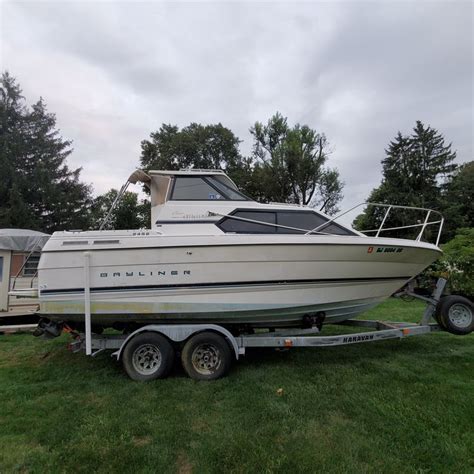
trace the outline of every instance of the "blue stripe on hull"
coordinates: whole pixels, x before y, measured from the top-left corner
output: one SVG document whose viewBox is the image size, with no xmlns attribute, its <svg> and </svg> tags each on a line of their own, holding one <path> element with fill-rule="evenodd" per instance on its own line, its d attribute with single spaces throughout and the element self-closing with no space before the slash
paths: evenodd
<svg viewBox="0 0 474 474">
<path fill-rule="evenodd" d="M 177 284 L 121 286 L 95 287 L 90 289 L 91 293 L 102 293 L 119 292 L 160 290 L 175 289 L 216 288 L 229 288 L 257 286 L 264 286 L 283 285 L 285 286 L 303 284 L 318 284 L 331 283 L 335 284 L 344 283 L 370 283 L 397 280 L 401 280 L 406 281 L 412 277 L 409 276 L 398 276 L 394 277 L 347 278 L 321 279 L 315 279 L 275 281 L 271 280 L 265 281 L 230 282 L 214 283 Z M 39 291 L 41 296 L 51 296 L 67 294 L 84 294 L 84 288 L 63 288 L 61 289 L 44 289 Z"/>
</svg>

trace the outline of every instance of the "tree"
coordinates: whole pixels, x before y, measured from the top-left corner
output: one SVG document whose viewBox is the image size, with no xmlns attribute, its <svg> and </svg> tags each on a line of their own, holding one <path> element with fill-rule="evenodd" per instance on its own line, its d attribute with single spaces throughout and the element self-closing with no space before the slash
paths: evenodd
<svg viewBox="0 0 474 474">
<path fill-rule="evenodd" d="M 285 162 L 285 143 L 289 130 L 287 119 L 277 112 L 274 116 L 269 119 L 266 125 L 257 122 L 250 128 L 250 132 L 254 139 L 253 150 L 253 155 L 255 162 L 255 174 L 254 181 L 260 184 L 261 192 L 255 196 L 260 201 L 286 202 L 290 197 L 292 192 L 292 188 L 288 169 Z"/>
<path fill-rule="evenodd" d="M 23 100 L 20 87 L 6 71 L 2 75 L 0 83 L 0 169 L 1 176 L 0 185 L 0 226 L 10 226 L 14 217 L 11 211 L 10 204 L 23 202 L 22 197 L 17 185 L 13 181 L 16 171 L 16 157 L 20 155 L 24 154 L 24 139 L 26 124 L 24 118 L 27 113 Z"/>
<path fill-rule="evenodd" d="M 150 228 L 150 202 L 146 200 L 139 201 L 137 193 L 126 191 L 112 212 L 112 214 L 106 226 L 107 229 L 129 229 Z M 92 208 L 92 228 L 98 229 L 106 216 L 114 201 L 118 193 L 117 189 L 112 189 L 105 193 L 95 198 Z"/>
<path fill-rule="evenodd" d="M 340 179 L 339 173 L 337 169 L 329 169 L 322 174 L 319 185 L 319 192 L 313 199 L 312 203 L 319 208 L 319 210 L 324 212 L 329 215 L 333 215 L 339 212 L 338 203 L 342 200 L 343 196 L 342 191 L 344 183 Z"/>
<path fill-rule="evenodd" d="M 474 295 L 474 227 L 468 228 L 459 228 L 454 233 L 454 237 L 442 246 L 443 256 L 427 268 L 420 276 L 420 283 L 427 288 L 434 287 L 437 279 L 441 277 L 448 280 L 448 284 L 449 292 L 462 295 L 472 299 Z"/>
<path fill-rule="evenodd" d="M 446 240 L 453 238 L 456 232 L 456 229 L 474 227 L 474 160 L 458 167 L 454 173 L 452 179 L 448 182 L 444 196 L 443 210 L 446 220 L 444 235 Z"/>
<path fill-rule="evenodd" d="M 149 139 L 141 142 L 142 152 L 140 162 L 143 169 L 168 169 L 193 168 L 224 169 L 244 193 L 259 201 L 265 202 L 274 201 L 318 205 L 326 212 L 333 213 L 337 211 L 337 204 L 342 198 L 342 185 L 337 171 L 325 167 L 328 153 L 328 143 L 324 134 L 320 134 L 305 125 L 296 125 L 292 128 L 288 126 L 286 118 L 277 112 L 265 125 L 257 121 L 250 130 L 254 140 L 252 156 L 242 157 L 239 148 L 240 140 L 227 128 L 221 124 L 213 125 L 204 125 L 193 123 L 181 130 L 176 126 L 164 123 L 157 132 L 152 132 Z"/>
<path fill-rule="evenodd" d="M 383 170 L 383 177 L 381 185 L 370 193 L 368 201 L 389 204 L 402 205 L 443 210 L 443 195 L 456 167 L 453 162 L 457 154 L 451 150 L 451 144 L 446 145 L 443 136 L 435 129 L 417 121 L 412 134 L 408 136 L 403 136 L 400 131 L 385 151 L 386 157 L 382 160 Z M 356 218 L 353 225 L 360 230 L 377 228 L 381 223 L 386 209 L 369 207 L 364 213 Z M 383 227 L 394 227 L 412 224 L 422 216 L 421 212 L 409 211 L 400 212 L 392 211 Z M 398 232 L 396 236 L 405 236 L 407 232 Z"/>
<path fill-rule="evenodd" d="M 240 163 L 239 140 L 232 131 L 220 124 L 204 125 L 193 123 L 180 130 L 177 126 L 163 123 L 158 131 L 150 134 L 150 140 L 143 140 L 141 144 L 142 152 L 140 161 L 143 168 L 150 169 L 177 170 L 181 168 L 224 169 L 234 170 Z"/>
<path fill-rule="evenodd" d="M 261 184 L 262 194 L 257 198 L 264 201 L 290 202 L 306 205 L 320 205 L 321 209 L 329 213 L 337 213 L 337 204 L 342 198 L 342 184 L 337 170 L 324 167 L 328 157 L 328 142 L 324 134 L 317 132 L 306 125 L 297 124 L 293 127 L 289 127 L 287 119 L 278 112 L 269 119 L 266 125 L 258 122 L 249 130 L 254 139 L 253 154 L 256 162 L 254 172 L 257 182 Z"/>
<path fill-rule="evenodd" d="M 56 116 L 48 112 L 42 98 L 30 108 L 26 106 L 19 87 L 14 78 L 7 73 L 3 73 L 0 82 L 0 168 L 2 175 L 0 190 L 0 226 L 30 228 L 44 231 L 50 233 L 56 230 L 80 228 L 85 229 L 89 224 L 89 208 L 91 201 L 91 188 L 79 180 L 81 168 L 71 170 L 65 162 L 72 151 L 71 142 L 62 138 L 56 128 Z"/>
</svg>

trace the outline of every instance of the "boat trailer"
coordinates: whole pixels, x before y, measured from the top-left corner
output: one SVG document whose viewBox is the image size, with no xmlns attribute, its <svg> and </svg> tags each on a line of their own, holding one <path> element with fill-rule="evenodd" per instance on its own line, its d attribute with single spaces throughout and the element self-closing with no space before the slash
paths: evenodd
<svg viewBox="0 0 474 474">
<path fill-rule="evenodd" d="M 402 298 L 414 298 L 424 301 L 427 305 L 419 323 L 350 319 L 335 325 L 361 328 L 362 332 L 325 336 L 321 336 L 321 323 L 307 329 L 301 328 L 263 331 L 234 335 L 227 329 L 217 324 L 152 324 L 144 326 L 129 334 L 93 334 L 91 325 L 89 284 L 86 270 L 85 307 L 85 333 L 71 332 L 75 340 L 69 346 L 73 352 L 82 351 L 93 357 L 106 350 L 114 350 L 112 356 L 123 363 L 125 370 L 132 379 L 142 381 L 166 377 L 174 364 L 176 351 L 180 353 L 184 369 L 191 378 L 198 380 L 211 380 L 224 376 L 228 371 L 232 362 L 245 354 L 247 348 L 272 348 L 287 349 L 295 347 L 322 347 L 371 342 L 420 335 L 442 330 L 457 334 L 469 334 L 474 328 L 473 305 L 471 301 L 459 296 L 442 296 L 447 280 L 440 278 L 431 296 L 425 296 L 415 292 L 413 283 L 394 296 Z"/>
</svg>

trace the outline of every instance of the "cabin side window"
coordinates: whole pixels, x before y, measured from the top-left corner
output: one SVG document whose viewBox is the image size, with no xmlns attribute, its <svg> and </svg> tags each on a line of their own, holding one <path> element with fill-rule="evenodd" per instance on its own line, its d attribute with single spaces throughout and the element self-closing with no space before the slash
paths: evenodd
<svg viewBox="0 0 474 474">
<path fill-rule="evenodd" d="M 223 218 L 217 225 L 221 230 L 227 233 L 251 233 L 266 234 L 270 233 L 287 234 L 303 234 L 318 227 L 328 221 L 328 219 L 312 211 L 278 211 L 274 212 L 242 210 L 236 210 L 228 217 Z M 356 235 L 355 233 L 335 223 L 331 223 L 319 231 L 324 234 L 347 235 Z M 273 226 L 244 221 L 239 219 L 247 219 L 253 221 L 265 222 L 269 224 L 277 224 Z"/>
<path fill-rule="evenodd" d="M 300 234 L 317 228 L 329 220 L 315 212 L 302 211 L 304 212 L 295 211 L 291 212 L 284 212 L 282 211 L 277 213 L 277 224 L 282 226 L 300 229 L 305 229 L 302 231 L 283 228 L 278 228 L 277 232 L 285 234 Z M 353 232 L 336 223 L 332 223 L 321 229 L 321 233 L 340 235 L 355 235 Z"/>
<path fill-rule="evenodd" d="M 298 229 L 312 230 L 325 222 L 325 218 L 312 212 L 294 212 L 277 212 L 277 224 L 282 226 L 295 228 Z M 305 233 L 300 230 L 296 230 L 284 228 L 278 228 L 277 232 L 285 234 L 298 234 Z"/>
<path fill-rule="evenodd" d="M 225 233 L 246 233 L 268 234 L 268 233 L 275 234 L 276 232 L 276 226 L 261 224 L 240 220 L 238 219 L 247 219 L 251 221 L 255 221 L 264 222 L 270 224 L 276 224 L 276 214 L 273 212 L 263 212 L 239 211 L 233 214 L 234 218 L 224 218 L 218 225 Z"/>
</svg>

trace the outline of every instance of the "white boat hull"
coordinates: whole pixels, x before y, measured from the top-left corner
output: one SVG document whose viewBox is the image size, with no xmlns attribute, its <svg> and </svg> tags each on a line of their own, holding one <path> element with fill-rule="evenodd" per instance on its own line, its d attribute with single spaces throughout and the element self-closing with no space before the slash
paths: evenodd
<svg viewBox="0 0 474 474">
<path fill-rule="evenodd" d="M 131 234 L 115 234 L 117 244 L 95 244 L 93 232 L 75 238 L 87 244 L 64 248 L 64 236 L 51 239 L 43 252 L 39 268 L 40 312 L 47 318 L 66 321 L 82 321 L 84 312 L 84 251 L 89 252 L 90 270 L 92 324 L 107 326 L 127 323 L 144 324 L 155 321 L 176 322 L 213 322 L 226 325 L 285 326 L 300 324 L 304 315 L 325 312 L 325 322 L 337 322 L 353 317 L 381 302 L 421 271 L 439 256 L 440 250 L 433 245 L 403 240 L 350 237 L 292 235 L 276 237 L 243 235 L 225 236 L 225 241 L 217 236 L 206 236 L 205 244 L 200 242 L 201 236 L 147 237 L 146 244 Z M 91 234 L 91 239 L 81 240 Z"/>
</svg>

